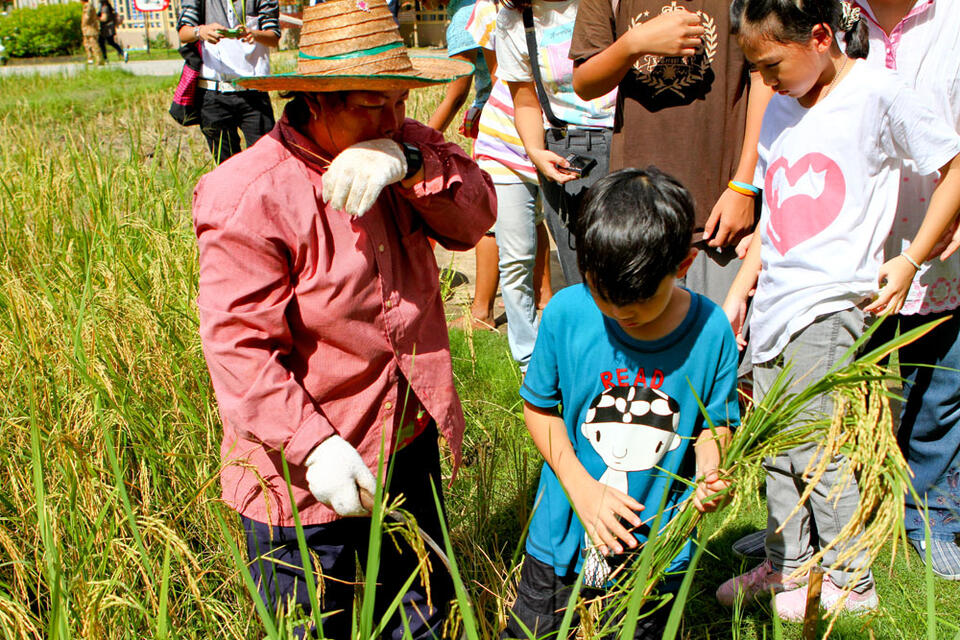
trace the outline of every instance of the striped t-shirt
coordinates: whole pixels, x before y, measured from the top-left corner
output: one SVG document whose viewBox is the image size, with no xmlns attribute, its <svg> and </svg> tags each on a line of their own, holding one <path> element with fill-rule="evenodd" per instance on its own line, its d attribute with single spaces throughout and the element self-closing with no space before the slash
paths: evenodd
<svg viewBox="0 0 960 640">
<path fill-rule="evenodd" d="M 527 156 L 514 122 L 514 107 L 509 89 L 504 81 L 495 77 L 490 96 L 481 113 L 479 124 L 479 133 L 474 145 L 474 156 L 479 166 L 489 173 L 495 184 L 518 183 L 522 181 L 537 183 L 537 171 Z M 470 18 L 467 29 L 479 45 L 487 50 L 495 51 L 495 40 L 497 7 L 493 0 L 477 0 Z"/>
</svg>

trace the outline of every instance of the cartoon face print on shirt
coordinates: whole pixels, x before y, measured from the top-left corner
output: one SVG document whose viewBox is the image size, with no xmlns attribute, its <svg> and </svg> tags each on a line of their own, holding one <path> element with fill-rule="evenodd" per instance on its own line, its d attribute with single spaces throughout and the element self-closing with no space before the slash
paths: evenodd
<svg viewBox="0 0 960 640">
<path fill-rule="evenodd" d="M 679 404 L 672 398 L 658 389 L 634 386 L 610 386 L 593 400 L 580 430 L 608 467 L 599 478 L 599 482 L 625 493 L 629 492 L 627 472 L 650 470 L 657 466 L 667 452 L 676 449 L 682 439 L 675 433 L 679 422 Z M 584 535 L 584 584 L 593 587 L 604 586 L 612 573 L 608 563 L 591 542 L 589 534 Z"/>
<path fill-rule="evenodd" d="M 840 167 L 829 157 L 820 153 L 808 153 L 791 164 L 782 156 L 776 159 L 768 168 L 765 175 L 764 197 L 770 213 L 766 229 L 767 235 L 778 252 L 783 255 L 801 243 L 817 235 L 829 226 L 837 217 L 842 209 L 846 193 L 846 182 Z"/>
<path fill-rule="evenodd" d="M 610 471 L 622 473 L 652 469 L 657 466 L 667 452 L 676 449 L 680 443 L 680 437 L 675 434 L 679 420 L 679 404 L 672 398 L 658 389 L 632 386 L 612 386 L 595 398 L 581 426 L 581 431 L 604 462 Z"/>
<path fill-rule="evenodd" d="M 694 12 L 701 18 L 701 23 L 705 30 L 702 47 L 695 56 L 673 56 L 643 55 L 633 65 L 634 74 L 639 83 L 646 86 L 654 98 L 664 93 L 672 94 L 676 97 L 687 98 L 701 97 L 708 91 L 713 79 L 711 67 L 717 54 L 719 43 L 718 30 L 715 19 L 703 10 Z M 630 20 L 631 28 L 652 18 L 651 12 L 644 10 Z M 660 12 L 665 13 L 685 9 L 674 0 L 661 8 Z"/>
</svg>

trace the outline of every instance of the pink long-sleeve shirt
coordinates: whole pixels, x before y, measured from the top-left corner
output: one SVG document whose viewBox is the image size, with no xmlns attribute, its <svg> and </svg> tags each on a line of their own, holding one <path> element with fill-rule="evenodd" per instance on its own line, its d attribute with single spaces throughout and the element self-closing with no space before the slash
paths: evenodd
<svg viewBox="0 0 960 640">
<path fill-rule="evenodd" d="M 490 178 L 456 146 L 432 129 L 409 119 L 403 123 L 399 139 L 416 144 L 423 154 L 424 179 L 410 189 L 391 184 L 363 217 L 355 218 L 327 206 L 322 199 L 323 152 L 290 125 L 285 115 L 270 134 L 203 177 L 195 188 L 193 215 L 199 250 L 200 274 L 198 302 L 202 343 L 224 427 L 221 481 L 224 500 L 241 514 L 258 521 L 289 527 L 294 523 L 282 469 L 281 449 L 288 462 L 294 498 L 303 524 L 321 524 L 338 518 L 334 511 L 314 499 L 306 486 L 304 460 L 319 443 L 336 433 L 355 446 L 375 474 L 381 445 L 391 454 L 400 435 L 402 413 L 420 405 L 435 422 L 459 463 L 465 419 L 454 387 L 438 268 L 427 237 L 451 249 L 465 250 L 475 245 L 495 219 L 495 195 Z"/>
</svg>

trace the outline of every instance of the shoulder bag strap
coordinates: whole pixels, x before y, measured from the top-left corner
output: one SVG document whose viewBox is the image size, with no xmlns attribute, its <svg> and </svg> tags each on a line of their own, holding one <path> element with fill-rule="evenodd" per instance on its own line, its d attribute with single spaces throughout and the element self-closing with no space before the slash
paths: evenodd
<svg viewBox="0 0 960 640">
<path fill-rule="evenodd" d="M 552 111 L 550 104 L 542 83 L 538 59 L 536 36 L 532 10 L 532 6 L 527 6 L 522 12 L 522 16 L 529 58 L 539 103 L 542 111 L 552 127 L 562 129 L 568 124 L 557 118 Z"/>
</svg>

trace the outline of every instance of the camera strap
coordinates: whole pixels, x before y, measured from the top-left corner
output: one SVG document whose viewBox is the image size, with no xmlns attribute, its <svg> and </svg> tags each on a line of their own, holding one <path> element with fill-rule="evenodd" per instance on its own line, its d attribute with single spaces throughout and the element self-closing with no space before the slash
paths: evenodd
<svg viewBox="0 0 960 640">
<path fill-rule="evenodd" d="M 552 127 L 559 129 L 566 129 L 567 123 L 556 117 L 552 110 L 542 82 L 538 58 L 536 35 L 532 9 L 532 6 L 527 6 L 522 12 L 522 16 L 529 59 L 539 104 L 544 115 Z"/>
</svg>

